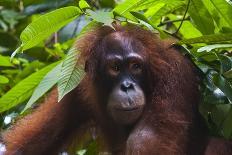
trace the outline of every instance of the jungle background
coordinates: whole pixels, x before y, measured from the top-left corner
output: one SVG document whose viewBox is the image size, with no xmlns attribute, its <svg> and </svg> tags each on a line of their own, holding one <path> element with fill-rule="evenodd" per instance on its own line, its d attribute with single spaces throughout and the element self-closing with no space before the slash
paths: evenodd
<svg viewBox="0 0 232 155">
<path fill-rule="evenodd" d="M 45 98 L 48 91 L 56 85 L 59 91 L 59 100 L 66 94 L 78 85 L 84 74 L 82 66 L 76 66 L 78 54 L 72 47 L 74 41 L 83 34 L 87 32 L 96 25 L 106 25 L 110 26 L 113 21 L 133 23 L 159 34 L 162 39 L 172 38 L 176 39 L 178 44 L 183 46 L 183 54 L 188 55 L 193 61 L 199 69 L 202 80 L 201 90 L 202 92 L 202 102 L 199 109 L 209 129 L 211 135 L 223 137 L 228 139 L 232 138 L 232 30 L 232 0 L 85 0 L 0 0 L 0 133 L 8 128 L 21 117 L 25 116 Z M 97 144 L 92 142 L 77 149 L 77 154 L 94 154 Z M 5 148 L 0 143 L 0 150 Z"/>
</svg>

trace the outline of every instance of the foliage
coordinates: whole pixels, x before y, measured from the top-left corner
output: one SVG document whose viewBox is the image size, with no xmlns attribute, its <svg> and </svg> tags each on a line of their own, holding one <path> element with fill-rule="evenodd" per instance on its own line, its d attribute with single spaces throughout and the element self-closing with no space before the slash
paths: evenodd
<svg viewBox="0 0 232 155">
<path fill-rule="evenodd" d="M 26 0 L 16 1 L 18 0 L 4 1 L 0 1 L 0 114 L 0 123 L 3 129 L 9 126 L 4 120 L 10 116 L 13 118 L 26 110 L 31 108 L 47 92 L 55 85 L 57 84 L 59 92 L 59 100 L 78 85 L 84 74 L 83 70 L 83 66 L 78 66 L 78 49 L 72 48 L 74 40 L 93 27 L 100 24 L 110 26 L 115 21 L 132 23 L 159 33 L 161 38 L 173 38 L 177 39 L 177 43 L 185 47 L 183 53 L 190 56 L 193 61 L 199 69 L 202 77 L 202 103 L 199 109 L 207 124 L 210 130 L 211 134 L 228 138 L 232 138 L 232 60 L 232 3 L 227 0 L 129 0 L 121 1 L 107 0 L 81 1 L 71 0 L 55 0 L 55 3 L 48 0 L 37 0 L 39 1 Z M 92 152 L 84 150 L 82 152 Z"/>
</svg>

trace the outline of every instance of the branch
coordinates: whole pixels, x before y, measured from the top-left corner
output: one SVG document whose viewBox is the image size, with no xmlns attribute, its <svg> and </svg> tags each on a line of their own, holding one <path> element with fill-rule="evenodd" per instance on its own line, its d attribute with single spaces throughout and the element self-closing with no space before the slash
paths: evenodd
<svg viewBox="0 0 232 155">
<path fill-rule="evenodd" d="M 190 17 L 188 17 L 184 19 L 179 19 L 166 21 L 159 24 L 157 27 L 160 27 L 165 25 L 170 24 L 177 22 L 190 20 Z"/>
<path fill-rule="evenodd" d="M 188 2 L 184 15 L 182 20 L 178 28 L 174 34 L 177 34 L 179 31 L 184 21 L 184 19 L 185 19 L 189 8 L 190 2 L 190 0 L 188 0 Z"/>
</svg>

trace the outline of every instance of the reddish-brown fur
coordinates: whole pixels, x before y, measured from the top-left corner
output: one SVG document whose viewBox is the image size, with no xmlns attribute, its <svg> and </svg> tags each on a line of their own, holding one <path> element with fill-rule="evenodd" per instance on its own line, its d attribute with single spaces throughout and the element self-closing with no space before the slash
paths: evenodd
<svg viewBox="0 0 232 155">
<path fill-rule="evenodd" d="M 109 27 L 102 27 L 92 31 L 87 34 L 78 41 L 77 46 L 81 52 L 80 63 L 84 65 L 85 61 L 89 62 L 89 72 L 78 87 L 70 93 L 64 97 L 60 103 L 57 103 L 57 92 L 54 90 L 46 101 L 33 113 L 25 117 L 3 135 L 3 139 L 6 145 L 7 150 L 6 155 L 47 155 L 56 154 L 64 148 L 66 143 L 75 133 L 78 128 L 89 120 L 94 120 L 101 130 L 103 134 L 109 153 L 118 154 L 149 155 L 147 154 L 160 155 L 227 155 L 232 154 L 232 144 L 223 140 L 215 139 L 211 139 L 207 136 L 206 131 L 198 111 L 199 96 L 198 81 L 195 69 L 191 62 L 179 53 L 177 48 L 172 46 L 168 43 L 159 40 L 155 35 L 150 32 L 134 26 L 115 26 L 116 31 L 121 33 L 125 37 L 135 38 L 145 46 L 144 54 L 149 55 L 149 65 L 151 77 L 150 84 L 152 92 L 149 96 L 143 115 L 133 127 L 127 128 L 122 127 L 108 120 L 100 105 L 101 99 L 95 94 L 97 90 L 93 86 L 95 81 L 92 80 L 96 73 L 95 69 L 98 59 L 96 59 L 98 54 L 94 50 L 106 35 L 116 32 Z"/>
</svg>

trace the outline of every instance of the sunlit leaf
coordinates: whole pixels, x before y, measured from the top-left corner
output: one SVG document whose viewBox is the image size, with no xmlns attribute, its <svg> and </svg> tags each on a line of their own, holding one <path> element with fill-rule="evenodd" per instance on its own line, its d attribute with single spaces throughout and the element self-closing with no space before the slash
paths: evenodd
<svg viewBox="0 0 232 155">
<path fill-rule="evenodd" d="M 84 0 L 80 0 L 79 3 L 79 7 L 82 9 L 90 8 L 89 4 Z"/>
<path fill-rule="evenodd" d="M 77 63 L 80 52 L 75 48 L 73 47 L 69 52 L 67 56 L 64 60 L 62 64 L 61 72 L 58 83 L 58 91 L 59 95 L 58 100 L 59 101 L 68 93 L 72 90 L 79 84 L 81 80 L 84 76 L 84 71 L 83 66 L 79 66 Z"/>
<path fill-rule="evenodd" d="M 9 79 L 7 77 L 0 75 L 0 84 L 5 84 L 9 82 Z"/>
<path fill-rule="evenodd" d="M 146 1 L 147 0 L 126 0 L 126 1 L 120 4 L 114 8 L 113 12 L 114 12 L 119 15 L 127 18 L 131 20 L 135 20 L 135 19 L 130 13 L 130 11 L 133 11 L 131 10 L 140 4 Z"/>
<path fill-rule="evenodd" d="M 41 16 L 26 27 L 23 31 L 20 36 L 22 43 L 20 50 L 16 52 L 19 52 L 28 49 L 38 44 L 42 41 L 50 36 L 50 35 L 58 30 L 65 25 L 73 20 L 78 17 L 81 13 L 80 9 L 78 7 L 70 6 L 68 7 L 66 7 L 58 9 L 48 13 Z"/>
<path fill-rule="evenodd" d="M 6 56 L 1 56 L 0 54 L 0 66 L 11 67 L 14 65 L 10 62 L 10 57 Z"/>
<path fill-rule="evenodd" d="M 214 32 L 215 27 L 214 26 L 214 22 L 210 14 L 206 8 L 202 0 L 190 0 L 190 4 L 189 9 L 188 11 L 191 17 L 191 18 L 194 22 L 194 23 L 199 30 L 200 30 L 202 34 L 213 34 Z"/>
<path fill-rule="evenodd" d="M 155 22 L 160 21 L 161 17 L 166 15 L 178 9 L 184 7 L 182 6 L 186 6 L 186 2 L 184 1 L 178 0 L 180 1 L 172 1 L 170 2 L 169 0 L 169 3 L 163 3 L 166 4 L 162 6 L 164 7 L 162 7 L 156 12 L 151 16 L 150 20 L 153 22 Z"/>
<path fill-rule="evenodd" d="M 232 6 L 225 2 L 227 1 L 223 0 L 210 0 L 211 2 L 214 6 L 217 11 L 217 13 L 219 13 L 220 14 L 222 18 L 224 18 L 226 22 L 228 22 L 231 27 L 232 25 L 232 19 L 231 21 L 232 17 Z"/>
</svg>

